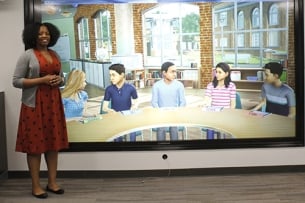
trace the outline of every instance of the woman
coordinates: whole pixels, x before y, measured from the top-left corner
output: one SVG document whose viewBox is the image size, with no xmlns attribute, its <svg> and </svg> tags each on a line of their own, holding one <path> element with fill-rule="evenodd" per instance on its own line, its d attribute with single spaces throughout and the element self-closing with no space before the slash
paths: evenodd
<svg viewBox="0 0 305 203">
<path fill-rule="evenodd" d="M 47 198 L 49 194 L 44 190 L 58 194 L 63 194 L 64 190 L 60 188 L 56 181 L 58 157 L 58 151 L 62 149 L 68 148 L 68 142 L 66 125 L 60 91 L 59 87 L 64 84 L 63 74 L 61 68 L 60 58 L 54 51 L 48 48 L 56 44 L 60 34 L 59 30 L 53 25 L 49 23 L 34 23 L 26 26 L 23 32 L 23 41 L 27 50 L 22 54 L 18 60 L 13 77 L 13 83 L 14 87 L 22 89 L 22 101 L 19 122 L 16 145 L 16 151 L 26 153 L 27 155 L 27 161 L 32 180 L 32 196 L 39 198 Z M 41 154 L 44 154 L 48 170 L 48 183 L 45 190 L 41 187 L 39 174 L 40 170 Z"/>
<path fill-rule="evenodd" d="M 90 115 L 85 111 L 87 110 L 86 106 L 88 98 L 88 94 L 87 93 L 84 89 L 86 85 L 86 81 L 85 74 L 83 71 L 79 70 L 73 70 L 69 73 L 68 78 L 65 87 L 62 92 L 62 99 L 64 107 L 65 113 L 65 117 L 68 118 L 87 116 L 93 116 L 95 115 Z"/>
</svg>

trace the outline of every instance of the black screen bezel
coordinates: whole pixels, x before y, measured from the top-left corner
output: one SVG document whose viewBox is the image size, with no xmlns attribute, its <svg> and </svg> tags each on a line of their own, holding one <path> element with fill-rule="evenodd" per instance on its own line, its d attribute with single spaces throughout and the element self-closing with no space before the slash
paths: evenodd
<svg viewBox="0 0 305 203">
<path fill-rule="evenodd" d="M 134 151 L 157 150 L 182 150 L 217 149 L 249 148 L 263 148 L 286 147 L 299 147 L 304 146 L 304 13 L 303 0 L 294 0 L 294 7 L 295 51 L 295 61 L 296 67 L 295 74 L 296 105 L 297 112 L 296 115 L 296 135 L 292 138 L 255 138 L 251 139 L 217 140 L 191 141 L 173 141 L 151 142 L 122 142 L 118 143 L 114 142 L 87 142 L 71 143 L 69 148 L 66 152 L 104 151 Z M 24 0 L 24 24 L 27 24 L 35 22 L 41 22 L 41 14 L 37 8 L 40 7 L 42 0 Z"/>
</svg>

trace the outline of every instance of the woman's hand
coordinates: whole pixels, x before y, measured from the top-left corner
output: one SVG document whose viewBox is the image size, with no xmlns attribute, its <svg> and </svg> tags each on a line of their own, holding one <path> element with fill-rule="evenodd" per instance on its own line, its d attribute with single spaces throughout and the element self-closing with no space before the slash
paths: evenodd
<svg viewBox="0 0 305 203">
<path fill-rule="evenodd" d="M 62 81 L 62 77 L 58 75 L 47 75 L 43 77 L 44 84 L 46 84 L 52 86 L 58 86 Z"/>
<path fill-rule="evenodd" d="M 30 88 L 38 85 L 42 85 L 43 84 L 48 85 L 53 87 L 54 86 L 59 86 L 63 80 L 62 77 L 54 74 L 55 75 L 47 75 L 37 78 L 24 78 L 23 83 L 23 88 Z"/>
</svg>

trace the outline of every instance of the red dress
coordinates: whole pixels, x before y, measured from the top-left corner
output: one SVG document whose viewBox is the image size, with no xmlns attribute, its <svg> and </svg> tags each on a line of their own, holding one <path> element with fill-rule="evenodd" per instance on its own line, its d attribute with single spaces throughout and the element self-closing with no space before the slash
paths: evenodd
<svg viewBox="0 0 305 203">
<path fill-rule="evenodd" d="M 52 87 L 48 85 L 39 85 L 36 94 L 36 103 L 34 108 L 22 104 L 21 107 L 16 145 L 16 151 L 31 154 L 40 154 L 49 151 L 58 151 L 62 149 L 68 148 L 68 141 L 66 124 L 60 90 L 59 87 Z M 40 64 L 40 74 L 59 74 L 61 67 L 60 62 L 56 54 L 50 51 L 52 58 L 52 63 L 50 63 L 41 55 L 39 51 L 35 50 L 35 54 Z"/>
</svg>

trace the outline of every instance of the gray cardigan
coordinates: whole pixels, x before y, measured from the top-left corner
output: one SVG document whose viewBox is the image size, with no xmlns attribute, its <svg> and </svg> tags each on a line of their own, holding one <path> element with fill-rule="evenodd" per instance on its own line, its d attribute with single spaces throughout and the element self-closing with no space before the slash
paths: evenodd
<svg viewBox="0 0 305 203">
<path fill-rule="evenodd" d="M 39 78 L 40 68 L 38 59 L 37 59 L 33 49 L 28 49 L 19 57 L 13 76 L 13 80 L 12 82 L 14 87 L 23 89 L 22 90 L 22 97 L 21 99 L 22 103 L 30 107 L 35 107 L 36 95 L 36 91 L 38 87 L 38 86 L 31 87 L 26 89 L 23 85 L 23 80 L 26 78 Z M 63 73 L 61 69 L 60 72 L 60 76 L 63 77 Z M 63 81 L 60 85 L 61 86 L 65 85 Z M 58 54 L 57 57 L 59 58 Z"/>
</svg>

